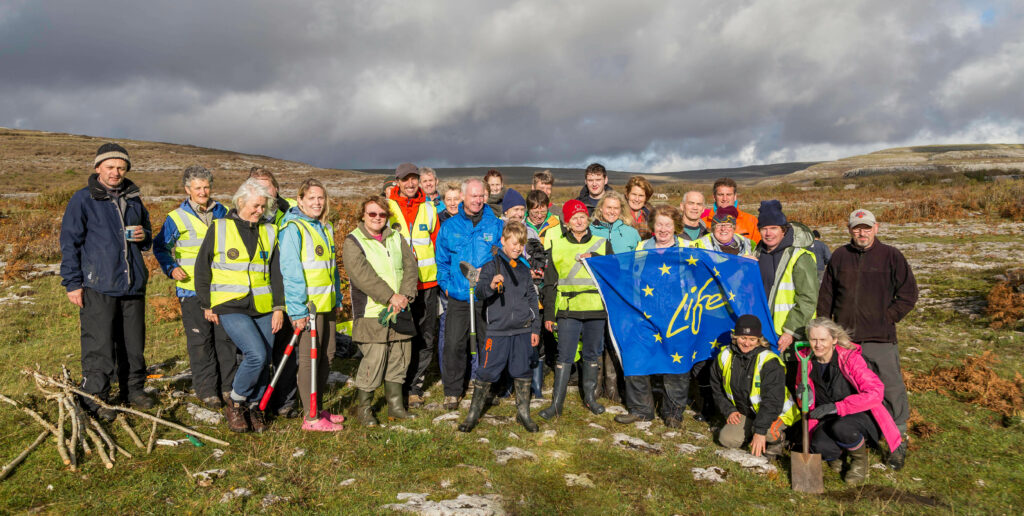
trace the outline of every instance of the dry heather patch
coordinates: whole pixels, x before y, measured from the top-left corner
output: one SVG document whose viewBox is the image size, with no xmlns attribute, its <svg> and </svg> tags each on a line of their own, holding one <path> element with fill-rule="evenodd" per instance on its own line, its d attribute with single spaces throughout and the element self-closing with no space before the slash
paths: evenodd
<svg viewBox="0 0 1024 516">
<path fill-rule="evenodd" d="M 965 402 L 981 406 L 999 413 L 1006 417 L 1012 417 L 1024 403 L 1024 395 L 1021 390 L 1024 386 L 1024 377 L 1017 373 L 1013 381 L 1000 378 L 989 366 L 998 359 L 991 351 L 985 351 L 982 355 L 969 357 L 964 360 L 963 365 L 951 367 L 936 367 L 927 373 L 915 373 L 905 369 L 903 373 L 908 390 L 916 392 L 932 391 L 942 393 L 947 393 Z"/>
<path fill-rule="evenodd" d="M 916 409 L 911 409 L 911 412 L 907 422 L 908 426 L 909 432 L 915 436 L 924 439 L 928 438 L 943 431 L 941 427 L 924 419 Z"/>
<path fill-rule="evenodd" d="M 169 297 L 165 296 L 149 296 L 148 301 L 152 308 L 158 322 L 174 321 L 180 319 L 181 315 L 181 309 L 177 297 L 173 296 Z"/>
<path fill-rule="evenodd" d="M 1006 279 L 995 284 L 987 296 L 987 306 L 985 312 L 991 318 L 990 327 L 994 329 L 1000 329 L 1004 327 L 1016 327 L 1024 318 L 1024 269 L 1013 269 L 1006 272 Z"/>
</svg>

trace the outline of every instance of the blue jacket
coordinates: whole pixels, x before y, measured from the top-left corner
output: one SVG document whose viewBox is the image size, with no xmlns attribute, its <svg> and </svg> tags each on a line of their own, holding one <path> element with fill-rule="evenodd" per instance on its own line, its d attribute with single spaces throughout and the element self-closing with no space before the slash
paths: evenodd
<svg viewBox="0 0 1024 516">
<path fill-rule="evenodd" d="M 284 288 L 286 312 L 293 319 L 299 319 L 308 316 L 307 303 L 306 283 L 301 260 L 301 252 L 302 238 L 299 228 L 293 224 L 287 224 L 290 220 L 301 219 L 307 221 L 318 231 L 321 238 L 327 239 L 323 226 L 320 221 L 306 216 L 297 206 L 289 209 L 282 219 L 278 239 L 280 265 Z M 336 266 L 334 276 L 334 282 L 336 297 L 336 307 L 342 306 L 342 296 L 340 276 Z M 330 249 L 331 254 L 336 257 L 336 249 Z"/>
<path fill-rule="evenodd" d="M 72 196 L 63 216 L 59 241 L 62 255 L 60 271 L 63 285 L 69 292 L 85 287 L 109 296 L 116 297 L 145 294 L 148 272 L 141 253 L 151 247 L 152 237 L 149 215 L 140 198 L 139 188 L 126 178 L 121 185 L 126 206 L 123 218 L 115 201 L 111 199 L 106 190 L 99 182 L 96 174 L 92 174 L 88 181 L 89 186 L 78 191 Z M 128 242 L 125 237 L 125 226 L 138 225 L 143 226 L 144 238 L 141 242 Z"/>
<path fill-rule="evenodd" d="M 460 204 L 459 212 L 443 223 L 439 231 L 435 245 L 438 285 L 452 298 L 465 302 L 469 302 L 469 283 L 460 271 L 460 262 L 465 261 L 478 268 L 493 259 L 492 246 L 500 245 L 500 240 L 504 224 L 487 205 L 483 207 L 481 220 L 474 226 L 471 220 L 466 216 L 463 205 Z"/>
<path fill-rule="evenodd" d="M 173 270 L 179 266 L 174 257 L 173 250 L 180 235 L 176 225 L 170 217 L 166 217 L 162 227 L 154 239 L 153 244 L 153 253 L 166 276 L 170 278 Z M 213 219 L 225 218 L 228 210 L 220 203 L 215 201 L 212 210 Z M 176 295 L 180 298 L 191 297 L 196 295 L 195 291 L 176 287 Z M 186 197 L 179 207 L 194 215 L 195 214 Z"/>
<path fill-rule="evenodd" d="M 610 228 L 603 222 L 599 222 L 595 220 L 590 226 L 591 233 L 595 236 L 602 237 L 608 240 L 611 244 L 613 253 L 622 253 L 634 251 L 641 240 L 639 233 L 636 229 L 620 220 L 614 221 Z"/>
</svg>

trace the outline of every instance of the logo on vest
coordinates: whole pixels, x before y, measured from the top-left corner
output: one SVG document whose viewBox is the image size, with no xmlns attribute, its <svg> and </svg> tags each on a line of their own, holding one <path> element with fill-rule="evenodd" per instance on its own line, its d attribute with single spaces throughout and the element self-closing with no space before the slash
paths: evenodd
<svg viewBox="0 0 1024 516">
<path fill-rule="evenodd" d="M 316 254 L 318 257 L 322 257 L 324 254 L 324 247 L 321 245 L 317 245 L 314 250 Z"/>
<path fill-rule="evenodd" d="M 227 251 L 226 255 L 229 259 L 234 260 L 238 258 L 240 253 L 237 249 L 233 248 L 232 248 Z"/>
<path fill-rule="evenodd" d="M 420 224 L 419 226 L 419 230 L 424 231 L 428 231 L 428 226 L 425 224 Z"/>
</svg>

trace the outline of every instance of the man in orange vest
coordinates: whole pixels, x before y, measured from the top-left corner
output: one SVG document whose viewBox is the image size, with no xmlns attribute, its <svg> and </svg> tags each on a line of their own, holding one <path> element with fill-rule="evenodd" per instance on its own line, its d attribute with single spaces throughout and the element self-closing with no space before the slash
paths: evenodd
<svg viewBox="0 0 1024 516">
<path fill-rule="evenodd" d="M 758 229 L 756 216 L 738 209 L 737 196 L 737 184 L 732 178 L 718 178 L 713 185 L 714 203 L 712 209 L 706 211 L 703 218 L 706 227 L 712 227 L 712 219 L 718 209 L 728 206 L 735 206 L 739 214 L 736 223 L 735 233 L 747 238 L 755 244 L 760 243 L 761 237 Z"/>
<path fill-rule="evenodd" d="M 391 213 L 390 225 L 398 224 L 400 232 L 409 244 L 417 258 L 418 268 L 417 296 L 409 304 L 418 331 L 412 342 L 412 354 L 405 385 L 408 392 L 408 404 L 411 409 L 423 405 L 424 384 L 426 371 L 433 357 L 433 349 L 437 341 L 439 292 L 434 255 L 434 247 L 440 224 L 435 206 L 428 200 L 419 186 L 419 168 L 411 163 L 403 163 L 396 168 L 397 187 L 392 189 L 388 195 L 388 202 Z"/>
</svg>

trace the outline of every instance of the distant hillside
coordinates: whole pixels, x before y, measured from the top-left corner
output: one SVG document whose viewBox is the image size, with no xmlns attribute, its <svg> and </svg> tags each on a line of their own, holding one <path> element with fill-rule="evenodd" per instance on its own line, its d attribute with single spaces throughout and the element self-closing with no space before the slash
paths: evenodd
<svg viewBox="0 0 1024 516">
<path fill-rule="evenodd" d="M 664 183 L 680 181 L 689 182 L 711 182 L 720 177 L 727 176 L 741 181 L 766 179 L 789 174 L 797 170 L 802 170 L 818 162 L 796 162 L 731 168 L 655 173 L 616 171 L 609 171 L 609 181 L 613 184 L 624 184 L 632 175 L 643 175 L 653 183 Z M 482 177 L 488 169 L 495 168 L 500 171 L 508 184 L 530 184 L 534 172 L 545 169 L 541 167 L 500 166 L 490 167 L 435 168 L 442 179 L 460 179 L 470 177 Z M 556 185 L 563 186 L 574 183 L 583 184 L 583 168 L 546 168 L 556 177 Z M 369 174 L 394 174 L 394 169 L 364 169 L 359 171 Z"/>
<path fill-rule="evenodd" d="M 364 175 L 353 171 L 318 168 L 302 163 L 261 156 L 195 146 L 47 132 L 0 128 L 0 177 L 8 194 L 43 192 L 85 186 L 84 178 L 93 171 L 92 160 L 98 147 L 104 142 L 113 141 L 125 147 L 132 159 L 132 169 L 128 177 L 139 184 L 145 197 L 178 196 L 181 192 L 180 178 L 183 170 L 194 163 L 204 166 L 214 171 L 214 186 L 218 198 L 231 194 L 253 166 L 261 166 L 275 172 L 285 194 L 290 196 L 305 178 L 311 175 L 325 182 L 331 196 L 360 195 L 366 191 Z M 376 189 L 380 182 L 375 179 L 371 182 Z"/>
<path fill-rule="evenodd" d="M 784 180 L 802 180 L 837 177 L 850 177 L 902 173 L 953 173 L 976 172 L 1013 175 L 1024 173 L 1024 144 L 966 144 L 962 145 L 935 145 L 892 148 L 813 165 L 787 176 Z"/>
</svg>

